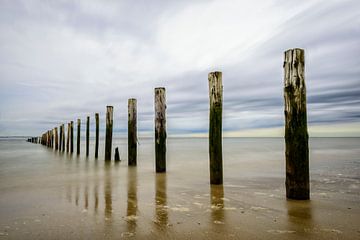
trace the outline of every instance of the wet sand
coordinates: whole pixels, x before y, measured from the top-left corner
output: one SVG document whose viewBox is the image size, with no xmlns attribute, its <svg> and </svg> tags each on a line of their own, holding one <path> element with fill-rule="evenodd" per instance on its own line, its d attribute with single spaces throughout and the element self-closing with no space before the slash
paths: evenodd
<svg viewBox="0 0 360 240">
<path fill-rule="evenodd" d="M 154 152 L 152 139 L 140 139 L 138 167 L 128 167 L 126 157 L 126 139 L 117 139 L 113 146 L 119 146 L 123 161 L 118 164 L 105 164 L 102 159 L 103 152 L 98 153 L 100 157 L 97 161 L 93 157 L 85 158 L 84 152 L 80 157 L 54 151 L 40 145 L 27 143 L 22 140 L 0 140 L 0 239 L 262 239 L 360 239 L 360 138 L 319 138 L 311 139 L 310 164 L 311 174 L 311 201 L 290 201 L 285 199 L 283 139 L 276 138 L 260 139 L 224 139 L 224 186 L 209 186 L 207 139 L 168 139 L 168 170 L 166 174 L 154 174 Z"/>
</svg>

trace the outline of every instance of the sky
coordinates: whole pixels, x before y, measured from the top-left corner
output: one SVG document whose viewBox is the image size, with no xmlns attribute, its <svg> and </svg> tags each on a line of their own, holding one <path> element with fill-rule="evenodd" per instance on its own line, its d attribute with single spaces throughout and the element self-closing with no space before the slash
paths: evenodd
<svg viewBox="0 0 360 240">
<path fill-rule="evenodd" d="M 152 136 L 154 127 L 154 87 L 165 87 L 167 103 L 167 128 L 169 136 L 207 136 L 209 123 L 208 72 L 223 71 L 223 129 L 225 137 L 250 136 L 283 136 L 284 120 L 283 77 L 283 55 L 285 50 L 292 48 L 303 48 L 305 52 L 305 78 L 307 90 L 308 123 L 310 136 L 360 136 L 360 0 L 318 0 L 304 1 L 282 0 L 253 1 L 228 0 L 138 1 L 128 0 L 110 1 L 72 0 L 43 1 L 29 0 L 0 0 L 0 136 L 32 135 L 37 136 L 49 129 L 79 118 L 85 123 L 86 116 L 90 116 L 93 130 L 94 112 L 100 112 L 101 129 L 104 130 L 104 118 L 107 104 L 114 106 L 114 120 L 115 136 L 125 136 L 127 131 L 127 98 L 138 98 L 138 128 L 140 136 Z"/>
</svg>

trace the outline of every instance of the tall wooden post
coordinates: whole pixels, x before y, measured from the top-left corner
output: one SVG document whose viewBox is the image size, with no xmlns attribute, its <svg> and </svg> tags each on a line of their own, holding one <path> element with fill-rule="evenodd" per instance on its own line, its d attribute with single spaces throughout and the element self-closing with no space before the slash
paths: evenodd
<svg viewBox="0 0 360 240">
<path fill-rule="evenodd" d="M 95 113 L 95 122 L 96 126 L 95 135 L 95 158 L 98 158 L 98 154 L 99 142 L 99 113 Z"/>
<path fill-rule="evenodd" d="M 54 146 L 54 129 L 52 129 L 51 132 L 51 147 L 53 150 Z"/>
<path fill-rule="evenodd" d="M 106 119 L 106 127 L 105 146 L 105 161 L 111 161 L 112 149 L 112 141 L 113 123 L 113 106 L 107 106 Z"/>
<path fill-rule="evenodd" d="M 70 123 L 70 153 L 72 154 L 74 150 L 74 143 L 73 145 L 74 139 L 74 124 L 72 120 Z"/>
<path fill-rule="evenodd" d="M 62 151 L 65 152 L 65 124 L 62 124 Z"/>
<path fill-rule="evenodd" d="M 128 102 L 128 165 L 131 166 L 136 166 L 137 164 L 137 100 L 135 99 L 129 99 Z"/>
<path fill-rule="evenodd" d="M 87 116 L 86 129 L 86 156 L 89 156 L 89 144 L 90 128 L 90 118 L 91 117 Z"/>
<path fill-rule="evenodd" d="M 59 127 L 59 151 L 61 151 L 62 147 L 62 140 L 63 142 L 62 135 L 63 133 L 62 126 L 61 124 Z"/>
<path fill-rule="evenodd" d="M 80 155 L 80 139 L 81 135 L 80 137 L 81 125 L 81 120 L 79 119 L 77 119 L 77 155 Z"/>
<path fill-rule="evenodd" d="M 304 70 L 304 49 L 293 49 L 287 50 L 284 55 L 284 80 L 285 124 L 286 164 L 286 194 L 287 198 L 294 199 L 305 200 L 310 198 L 309 173 L 309 158 L 308 139 L 307 122 L 306 99 L 306 92 Z"/>
<path fill-rule="evenodd" d="M 208 74 L 209 88 L 210 107 L 209 126 L 209 147 L 210 169 L 210 184 L 223 184 L 223 177 L 222 154 L 222 115 L 223 97 L 222 72 L 212 72 Z"/>
<path fill-rule="evenodd" d="M 66 150 L 67 154 L 69 151 L 69 147 L 70 133 L 71 126 L 70 123 L 68 123 L 67 128 L 67 135 Z"/>
<path fill-rule="evenodd" d="M 55 142 L 55 150 L 59 150 L 59 138 L 57 130 L 57 127 L 54 128 Z"/>
<path fill-rule="evenodd" d="M 155 88 L 155 146 L 156 168 L 156 172 L 166 172 L 166 136 L 167 138 L 166 131 L 166 103 L 165 88 Z"/>
</svg>

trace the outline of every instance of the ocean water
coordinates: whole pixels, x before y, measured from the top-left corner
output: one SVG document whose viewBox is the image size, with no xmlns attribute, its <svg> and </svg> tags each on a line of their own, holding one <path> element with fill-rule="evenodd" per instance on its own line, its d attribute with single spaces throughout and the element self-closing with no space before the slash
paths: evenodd
<svg viewBox="0 0 360 240">
<path fill-rule="evenodd" d="M 119 147 L 122 160 L 119 164 L 112 162 L 106 165 L 103 159 L 104 142 L 100 142 L 99 159 L 94 159 L 93 141 L 90 147 L 90 156 L 85 158 L 85 146 L 82 141 L 80 157 L 76 155 L 76 143 L 73 155 L 53 150 L 38 144 L 27 143 L 24 139 L 0 139 L 0 239 L 241 239 L 360 239 L 360 138 L 310 138 L 310 159 L 311 201 L 288 201 L 285 196 L 285 173 L 284 140 L 280 138 L 227 138 L 223 139 L 224 185 L 212 187 L 209 183 L 208 140 L 204 138 L 169 138 L 167 144 L 167 172 L 163 174 L 155 174 L 154 151 L 154 143 L 152 138 L 140 139 L 138 149 L 138 167 L 127 167 L 127 139 L 118 138 L 113 140 L 113 149 Z"/>
</svg>

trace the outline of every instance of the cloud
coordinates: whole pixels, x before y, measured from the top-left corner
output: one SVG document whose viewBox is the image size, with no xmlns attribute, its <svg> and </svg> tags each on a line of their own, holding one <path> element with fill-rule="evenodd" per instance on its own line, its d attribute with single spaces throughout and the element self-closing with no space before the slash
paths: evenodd
<svg viewBox="0 0 360 240">
<path fill-rule="evenodd" d="M 153 97 L 154 87 L 165 86 L 167 91 L 167 110 L 169 134 L 207 133 L 208 125 L 208 71 L 219 70 L 223 71 L 224 98 L 224 131 L 231 132 L 283 127 L 283 51 L 289 48 L 300 47 L 306 50 L 306 75 L 309 125 L 348 124 L 359 122 L 360 110 L 360 65 L 359 24 L 358 1 L 311 1 L 296 2 L 280 0 L 266 1 L 255 0 L 250 2 L 236 1 L 105 1 L 61 1 L 53 2 L 33 1 L 2 1 L 0 9 L 0 96 L 0 135 L 36 135 L 54 126 L 99 112 L 103 119 L 106 105 L 114 105 L 115 129 L 120 134 L 126 133 L 127 119 L 127 98 L 134 97 L 138 99 L 139 128 L 141 132 L 151 132 L 153 128 Z"/>
</svg>

